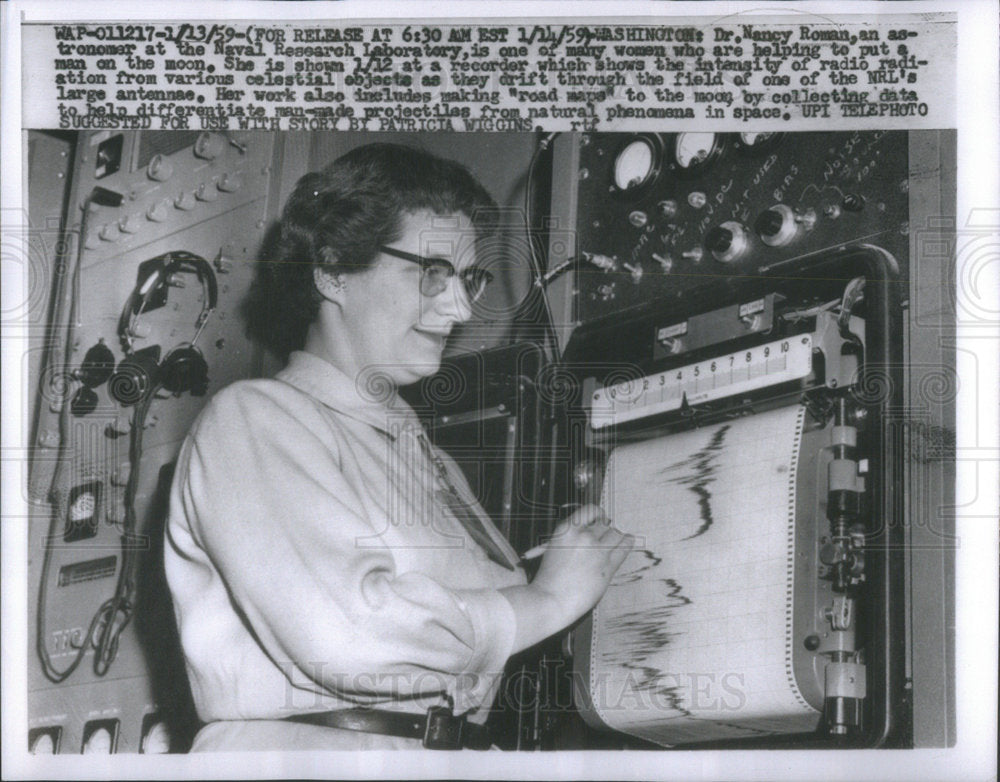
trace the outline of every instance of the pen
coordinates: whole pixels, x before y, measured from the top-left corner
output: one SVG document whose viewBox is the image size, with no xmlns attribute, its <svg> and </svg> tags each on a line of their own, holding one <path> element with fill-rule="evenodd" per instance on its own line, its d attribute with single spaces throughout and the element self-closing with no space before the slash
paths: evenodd
<svg viewBox="0 0 1000 782">
<path fill-rule="evenodd" d="M 543 543 L 530 549 L 521 556 L 521 560 L 529 560 L 534 559 L 544 554 L 548 547 L 548 543 Z"/>
<path fill-rule="evenodd" d="M 521 561 L 525 561 L 535 559 L 545 553 L 549 544 L 549 540 L 527 550 L 521 557 Z M 571 511 L 581 507 L 581 503 L 566 503 L 559 506 L 561 511 Z"/>
</svg>

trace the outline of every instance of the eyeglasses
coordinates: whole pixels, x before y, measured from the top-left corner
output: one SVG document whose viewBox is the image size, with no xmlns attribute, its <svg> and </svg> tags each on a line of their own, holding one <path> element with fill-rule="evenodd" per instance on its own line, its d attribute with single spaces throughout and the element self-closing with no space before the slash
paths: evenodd
<svg viewBox="0 0 1000 782">
<path fill-rule="evenodd" d="M 390 256 L 420 265 L 422 270 L 421 275 L 420 290 L 423 295 L 430 297 L 437 296 L 445 290 L 449 279 L 457 273 L 452 263 L 441 257 L 426 257 L 381 245 L 380 250 Z M 478 266 L 474 265 L 461 270 L 458 274 L 470 303 L 474 303 L 481 298 L 493 276 L 489 271 Z"/>
</svg>

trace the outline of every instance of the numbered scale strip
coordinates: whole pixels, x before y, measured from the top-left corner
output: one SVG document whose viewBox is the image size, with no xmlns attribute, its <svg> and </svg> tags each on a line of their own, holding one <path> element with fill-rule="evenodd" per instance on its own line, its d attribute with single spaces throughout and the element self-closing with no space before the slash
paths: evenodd
<svg viewBox="0 0 1000 782">
<path fill-rule="evenodd" d="M 685 404 L 694 405 L 806 377 L 812 373 L 812 339 L 810 335 L 801 335 L 772 342 L 749 349 L 601 388 L 592 395 L 591 428 L 596 429 L 679 409 Z"/>
</svg>

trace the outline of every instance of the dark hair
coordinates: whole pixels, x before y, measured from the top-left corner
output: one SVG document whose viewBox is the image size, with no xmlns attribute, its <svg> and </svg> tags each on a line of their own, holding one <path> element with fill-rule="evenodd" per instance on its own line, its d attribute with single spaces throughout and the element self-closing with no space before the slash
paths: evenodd
<svg viewBox="0 0 1000 782">
<path fill-rule="evenodd" d="M 463 213 L 470 218 L 479 236 L 489 231 L 497 210 L 491 196 L 464 166 L 415 148 L 395 144 L 377 143 L 355 148 L 321 170 L 300 178 L 267 242 L 246 307 L 250 333 L 281 355 L 302 347 L 308 325 L 316 319 L 321 299 L 314 285 L 313 268 L 328 267 L 347 274 L 369 268 L 379 254 L 379 247 L 399 239 L 403 215 L 425 209 L 437 214 Z"/>
</svg>

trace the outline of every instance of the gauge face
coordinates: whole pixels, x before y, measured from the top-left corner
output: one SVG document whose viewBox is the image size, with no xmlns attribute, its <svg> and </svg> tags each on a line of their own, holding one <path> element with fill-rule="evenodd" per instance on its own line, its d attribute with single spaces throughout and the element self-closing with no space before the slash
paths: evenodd
<svg viewBox="0 0 1000 782">
<path fill-rule="evenodd" d="M 648 181 L 654 172 L 654 158 L 653 149 L 649 142 L 642 139 L 638 139 L 631 142 L 621 150 L 614 162 L 614 184 L 621 191 L 631 190 L 642 185 Z"/>
<path fill-rule="evenodd" d="M 142 742 L 141 750 L 143 754 L 164 754 L 169 752 L 170 746 L 170 733 L 168 727 L 162 722 L 157 722 L 151 726 Z"/>
<path fill-rule="evenodd" d="M 782 132 L 742 132 L 738 134 L 739 142 L 738 149 L 746 153 L 754 153 L 768 151 L 775 147 L 779 142 L 783 134 Z"/>
<path fill-rule="evenodd" d="M 55 743 L 53 737 L 47 733 L 43 733 L 36 738 L 29 749 L 29 752 L 34 755 L 42 755 L 55 754 Z"/>
<path fill-rule="evenodd" d="M 112 750 L 112 736 L 109 730 L 103 727 L 95 729 L 86 742 L 83 748 L 83 754 L 110 754 Z"/>
<path fill-rule="evenodd" d="M 682 170 L 692 171 L 704 164 L 717 153 L 719 146 L 718 134 L 701 132 L 678 133 L 675 144 L 674 153 L 675 162 Z"/>
<path fill-rule="evenodd" d="M 79 521 L 87 519 L 94 515 L 96 507 L 96 498 L 92 492 L 86 492 L 81 494 L 71 503 L 69 511 L 71 521 Z"/>
<path fill-rule="evenodd" d="M 775 137 L 777 133 L 769 132 L 762 132 L 758 133 L 752 132 L 744 132 L 740 134 L 740 139 L 746 146 L 751 147 L 755 145 L 765 143 Z"/>
</svg>

